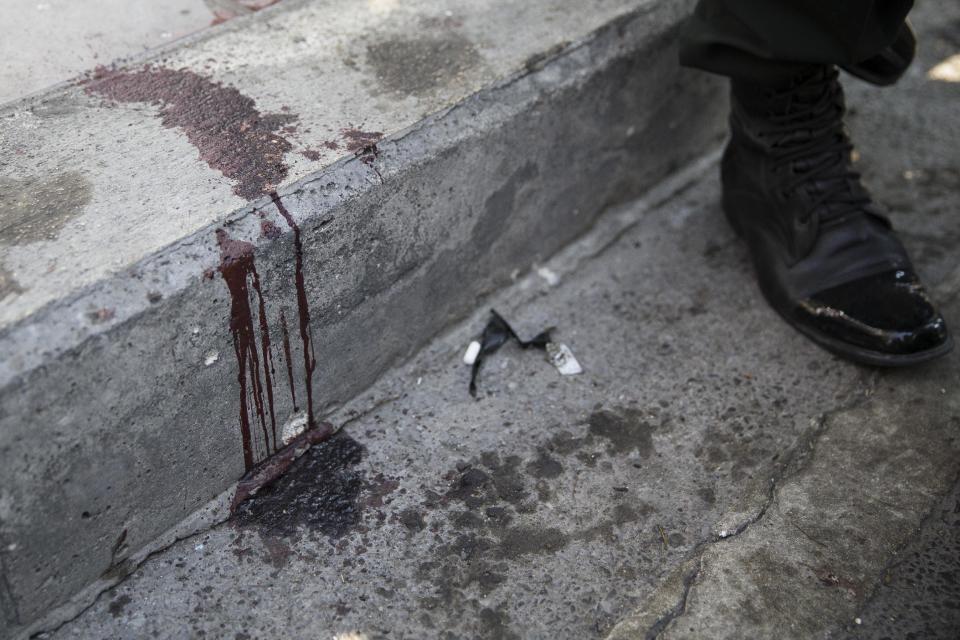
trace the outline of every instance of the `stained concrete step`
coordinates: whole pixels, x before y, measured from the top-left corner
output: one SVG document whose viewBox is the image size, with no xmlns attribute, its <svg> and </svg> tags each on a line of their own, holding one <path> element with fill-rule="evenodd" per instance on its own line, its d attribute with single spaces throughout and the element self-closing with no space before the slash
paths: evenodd
<svg viewBox="0 0 960 640">
<path fill-rule="evenodd" d="M 344 429 L 305 454 L 285 477 L 247 502 L 237 517 L 160 550 L 120 584 L 103 593 L 87 611 L 42 638 L 60 640 L 92 638 L 293 637 L 381 640 L 390 638 L 579 639 L 916 638 L 954 640 L 960 624 L 957 544 L 956 483 L 960 469 L 960 358 L 955 354 L 920 368 L 887 372 L 854 366 L 814 346 L 761 301 L 747 250 L 722 217 L 716 155 L 677 173 L 637 201 L 609 209 L 586 233 L 534 270 L 476 305 L 476 311 L 329 417 Z M 950 326 L 960 322 L 956 150 L 960 145 L 960 122 L 954 116 L 958 86 L 926 77 L 952 51 L 960 30 L 960 8 L 921 2 L 913 17 L 921 41 L 917 63 L 897 88 L 880 89 L 844 79 L 852 110 L 848 121 L 862 157 L 859 167 L 879 201 L 885 203 Z M 507 345 L 483 366 L 477 401 L 466 392 L 470 373 L 460 357 L 487 321 L 491 306 L 508 318 L 524 338 L 551 324 L 586 368 L 582 375 L 562 378 L 540 354 Z"/>
<path fill-rule="evenodd" d="M 168 43 L 205 28 L 288 0 L 167 0 L 161 3 L 144 3 L 133 9 L 127 0 L 96 0 L 85 2 L 73 2 L 69 0 L 5 0 L 4 5 L 4 37 L 0 42 L 0 104 L 16 101 L 28 95 L 44 91 L 58 83 L 68 81 L 99 64 L 128 56 L 142 54 L 144 50 Z"/>
<path fill-rule="evenodd" d="M 237 480 L 311 425 L 324 430 L 323 419 L 474 307 L 477 301 L 580 235 L 609 205 L 634 197 L 718 143 L 725 103 L 719 82 L 676 68 L 676 29 L 692 2 L 609 0 L 589 4 L 559 1 L 288 2 L 231 22 L 124 65 L 101 68 L 70 85 L 6 107 L 0 114 L 0 150 L 8 161 L 0 167 L 0 456 L 0 536 L 4 582 L 0 595 L 0 636 L 22 635 L 75 613 L 157 547 L 226 516 Z"/>
</svg>

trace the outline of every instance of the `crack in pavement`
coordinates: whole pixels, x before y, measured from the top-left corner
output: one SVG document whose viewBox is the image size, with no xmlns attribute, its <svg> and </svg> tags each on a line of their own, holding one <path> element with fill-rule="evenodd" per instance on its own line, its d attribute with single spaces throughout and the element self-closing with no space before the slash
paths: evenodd
<svg viewBox="0 0 960 640">
<path fill-rule="evenodd" d="M 689 558 L 696 559 L 695 567 L 686 573 L 683 580 L 683 588 L 677 599 L 677 604 L 653 623 L 647 630 L 644 636 L 646 640 L 656 640 L 671 623 L 685 614 L 690 593 L 703 569 L 703 554 L 709 546 L 730 541 L 740 536 L 756 523 L 763 519 L 777 498 L 778 487 L 803 472 L 812 461 L 816 446 L 832 417 L 857 408 L 869 400 L 879 383 L 879 374 L 875 373 L 868 379 L 865 389 L 856 395 L 848 402 L 820 415 L 815 421 L 816 425 L 813 429 L 799 437 L 797 442 L 790 450 L 785 461 L 773 470 L 764 502 L 754 515 L 742 522 L 730 532 L 721 532 L 697 544 Z M 826 546 L 822 542 L 815 540 L 801 529 L 801 532 L 813 542 L 821 546 Z"/>
<path fill-rule="evenodd" d="M 9 581 L 7 568 L 3 559 L 3 555 L 7 547 L 4 541 L 0 538 L 0 545 L 3 545 L 0 549 L 0 579 L 2 579 L 0 598 L 6 599 L 9 604 L 10 610 L 12 617 L 7 619 L 15 624 L 20 624 L 20 618 L 19 609 L 16 601 L 13 597 L 13 592 Z"/>
<path fill-rule="evenodd" d="M 960 471 L 957 471 L 949 490 L 932 502 L 929 509 L 917 526 L 912 537 L 907 538 L 895 548 L 888 561 L 876 574 L 876 578 L 870 593 L 865 596 L 861 604 L 856 611 L 856 618 L 864 617 L 864 612 L 868 610 L 878 597 L 888 575 L 892 574 L 894 570 L 910 560 L 909 555 L 903 553 L 911 548 L 918 540 L 918 535 L 936 522 L 940 508 L 942 502 L 960 482 Z M 836 632 L 845 630 L 841 624 L 829 632 L 831 636 Z"/>
<path fill-rule="evenodd" d="M 215 529 L 229 521 L 229 519 L 215 524 L 210 527 L 200 529 L 188 535 L 177 538 L 168 544 L 151 551 L 138 561 L 132 561 L 128 558 L 115 565 L 111 565 L 110 569 L 117 567 L 125 567 L 124 573 L 116 578 L 116 582 L 106 586 L 93 597 L 90 602 L 74 614 L 54 625 L 30 632 L 28 637 L 32 639 L 55 633 L 63 627 L 73 622 L 97 604 L 103 596 L 114 591 L 118 587 L 125 583 L 139 568 L 156 556 L 170 549 L 179 543 L 196 537 L 211 530 Z M 73 603 L 69 602 L 62 607 L 67 608 Z"/>
<path fill-rule="evenodd" d="M 676 606 L 654 623 L 648 630 L 645 636 L 645 640 L 655 640 L 666 627 L 674 620 L 683 615 L 686 609 L 689 594 L 697 578 L 700 574 L 702 570 L 702 553 L 697 558 L 694 568 L 685 574 L 683 580 L 683 591 Z M 703 542 L 704 546 L 711 542 Z"/>
</svg>

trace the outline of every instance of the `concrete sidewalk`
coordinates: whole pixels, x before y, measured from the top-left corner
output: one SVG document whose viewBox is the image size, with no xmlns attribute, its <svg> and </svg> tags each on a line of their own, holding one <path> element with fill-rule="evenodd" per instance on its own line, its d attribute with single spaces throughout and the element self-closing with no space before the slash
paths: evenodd
<svg viewBox="0 0 960 640">
<path fill-rule="evenodd" d="M 204 29 L 276 4 L 280 0 L 169 0 L 139 3 L 133 8 L 128 0 L 5 0 L 3 7 L 4 36 L 0 43 L 0 105 L 46 90 L 53 85 L 66 82 L 97 66 L 139 55 L 148 50 L 174 42 Z"/>
<path fill-rule="evenodd" d="M 236 519 L 169 546 L 50 637 L 215 637 L 738 638 L 885 637 L 891 634 L 950 639 L 960 625 L 956 604 L 957 557 L 942 552 L 957 544 L 952 515 L 960 470 L 960 361 L 955 357 L 911 371 L 871 371 L 844 363 L 815 348 L 779 321 L 758 296 L 745 251 L 719 215 L 715 166 L 707 158 L 637 202 L 608 211 L 585 237 L 480 305 L 471 319 L 438 338 L 409 363 L 330 417 L 344 432 L 304 455 L 288 476 L 247 504 Z M 867 182 L 887 205 L 952 326 L 960 324 L 960 275 L 955 258 L 960 226 L 956 211 L 960 125 L 954 116 L 960 85 L 931 81 L 924 72 L 949 55 L 960 36 L 960 13 L 925 4 L 915 14 L 922 45 L 918 63 L 899 87 L 883 91 L 848 81 L 854 137 L 859 140 Z M 587 369 L 580 377 L 563 378 L 538 354 L 506 347 L 483 368 L 478 401 L 467 396 L 468 369 L 459 362 L 464 347 L 482 328 L 491 305 L 511 320 L 524 338 L 551 324 Z"/>
<path fill-rule="evenodd" d="M 605 208 L 634 198 L 721 141 L 725 96 L 719 80 L 677 68 L 677 27 L 692 3 L 661 0 L 605 0 L 587 5 L 566 0 L 365 2 L 318 0 L 283 3 L 118 64 L 99 67 L 80 79 L 0 109 L 0 260 L 0 547 L 5 582 L 0 601 L 0 636 L 24 633 L 72 615 L 168 541 L 227 517 L 238 480 L 298 437 L 317 440 L 333 428 L 323 419 L 474 309 L 478 301 L 581 235 Z"/>
<path fill-rule="evenodd" d="M 892 632 L 948 639 L 957 627 L 953 504 L 959 485 L 960 370 L 956 356 L 913 371 L 877 372 L 839 362 L 785 327 L 759 299 L 745 252 L 719 214 L 714 148 L 723 112 L 719 82 L 674 67 L 676 24 L 689 7 L 682 3 L 605 0 L 600 8 L 549 2 L 520 5 L 486 3 L 369 3 L 313 39 L 317 17 L 337 3 L 292 3 L 182 42 L 170 50 L 6 109 L 0 121 L 1 142 L 15 162 L 2 167 L 0 297 L 0 396 L 0 515 L 0 636 L 85 637 L 441 637 L 524 638 L 884 637 Z M 913 15 L 921 40 L 920 58 L 899 87 L 882 91 L 849 80 L 851 123 L 867 182 L 886 206 L 953 326 L 960 326 L 957 84 L 926 75 L 960 48 L 960 9 L 926 2 Z M 469 397 L 462 350 L 481 330 L 493 306 L 526 337 L 553 324 L 587 371 L 564 379 L 539 354 L 506 347 L 483 368 L 478 401 Z M 307 422 L 310 392 L 316 395 L 316 418 L 344 428 L 223 523 L 236 478 Z M 241 116 L 227 137 L 251 153 L 253 164 L 233 165 L 166 83 L 170 79 Z M 279 390 L 275 401 L 245 367 L 259 346 Z M 346 95 L 324 94 L 292 81 L 304 75 L 343 80 Z M 249 450 L 238 434 L 237 385 L 254 431 Z M 268 65 L 230 54 L 274 39 Z M 392 62 L 413 56 L 431 73 L 409 75 Z M 92 140 L 108 122 L 120 148 Z M 271 442 L 265 406 L 280 416 Z M 40 225 L 23 214 L 39 208 L 50 216 Z M 326 37 L 343 39 L 335 52 L 323 47 Z"/>
</svg>

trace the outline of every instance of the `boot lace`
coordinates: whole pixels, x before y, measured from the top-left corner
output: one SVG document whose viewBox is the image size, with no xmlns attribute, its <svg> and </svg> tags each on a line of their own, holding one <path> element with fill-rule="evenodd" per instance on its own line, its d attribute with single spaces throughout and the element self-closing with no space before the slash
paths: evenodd
<svg viewBox="0 0 960 640">
<path fill-rule="evenodd" d="M 849 214 L 863 211 L 863 207 L 870 203 L 870 198 L 860 183 L 860 174 L 851 168 L 850 157 L 853 148 L 843 124 L 843 96 L 836 69 L 830 69 L 815 73 L 796 81 L 790 88 L 770 91 L 767 95 L 774 105 L 784 103 L 786 107 L 769 111 L 766 115 L 771 126 L 761 133 L 761 137 L 770 137 L 775 169 L 788 168 L 796 177 L 786 182 L 782 189 L 785 194 L 804 187 L 814 196 L 809 207 L 799 220 L 805 224 L 812 215 L 817 215 L 821 223 L 840 219 Z"/>
</svg>

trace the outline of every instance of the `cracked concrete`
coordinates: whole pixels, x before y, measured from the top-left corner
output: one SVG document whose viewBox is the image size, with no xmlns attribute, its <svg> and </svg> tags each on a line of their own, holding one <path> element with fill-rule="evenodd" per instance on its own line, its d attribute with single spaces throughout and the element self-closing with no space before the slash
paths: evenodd
<svg viewBox="0 0 960 640">
<path fill-rule="evenodd" d="M 476 300 L 580 235 L 606 206 L 633 198 L 718 141 L 723 111 L 721 83 L 676 67 L 676 28 L 684 3 L 620 0 L 579 8 L 587 21 L 553 3 L 529 5 L 490 0 L 445 5 L 463 25 L 446 24 L 436 3 L 396 5 L 383 16 L 370 5 L 345 13 L 325 2 L 283 4 L 162 53 L 163 65 L 100 70 L 87 82 L 8 109 L 0 124 L 15 163 L 0 169 L 15 185 L 52 185 L 36 178 L 62 165 L 82 169 L 84 190 L 64 190 L 67 199 L 43 228 L 24 229 L 19 198 L 0 212 L 12 221 L 14 245 L 4 244 L 1 312 L 23 318 L 1 329 L 0 398 L 0 489 L 0 534 L 16 548 L 4 558 L 22 624 L 33 624 L 59 604 L 74 610 L 156 546 L 178 523 L 232 486 L 247 468 L 276 448 L 277 433 L 333 411 L 475 307 Z M 452 30 L 472 40 L 483 63 L 462 65 L 462 73 L 405 97 L 370 100 L 376 75 L 362 58 L 372 41 Z M 97 158 L 69 152 L 74 144 L 93 154 L 97 132 L 111 131 L 114 116 L 123 120 L 120 151 L 108 145 Z M 37 282 L 44 279 L 56 300 L 30 315 Z M 81 272 L 97 281 L 79 292 L 58 277 Z M 292 146 L 291 119 L 295 110 L 300 133 L 312 132 L 309 146 Z M 246 65 L 234 55 L 241 51 L 266 65 Z M 92 260 L 111 274 L 86 272 Z M 17 255 L 40 264 L 11 266 Z M 277 376 L 266 369 L 270 353 L 277 362 Z M 245 285 L 240 267 L 260 280 Z M 204 67 L 211 56 L 224 64 L 215 70 Z M 345 95 L 319 92 L 326 82 Z M 331 45 L 346 37 L 346 51 Z M 305 102 L 287 101 L 293 91 Z"/>
<path fill-rule="evenodd" d="M 759 509 L 750 528 L 727 539 L 708 543 L 612 632 L 609 638 L 754 637 L 890 637 L 892 617 L 903 636 L 951 638 L 960 621 L 951 603 L 934 600 L 930 590 L 914 582 L 899 582 L 896 591 L 881 586 L 893 579 L 883 569 L 911 539 L 926 513 L 951 486 L 956 470 L 956 358 L 923 370 L 878 374 L 871 397 L 825 417 L 822 432 L 809 433 L 810 446 L 796 450 L 795 469 L 770 495 L 769 509 Z M 955 227 L 941 216 L 957 210 L 954 177 L 958 131 L 950 112 L 958 87 L 930 81 L 924 72 L 954 51 L 960 16 L 921 2 L 912 18 L 921 35 L 918 60 L 901 84 L 886 92 L 848 81 L 851 128 L 860 145 L 865 181 L 893 212 L 894 219 L 940 299 L 949 303 L 947 315 L 955 315 L 960 281 L 947 247 L 956 247 Z M 936 572 L 952 575 L 956 562 L 945 560 Z M 929 552 L 929 547 L 913 548 L 913 556 Z M 925 541 L 938 535 L 925 530 Z"/>
<path fill-rule="evenodd" d="M 663 193 L 608 213 L 592 233 L 545 265 L 561 279 L 555 287 L 533 272 L 490 301 L 526 336 L 552 323 L 588 370 L 582 377 L 562 378 L 537 355 L 505 347 L 482 371 L 479 402 L 467 395 L 467 370 L 459 361 L 463 347 L 485 322 L 484 312 L 437 340 L 419 356 L 332 417 L 348 424 L 342 433 L 364 449 L 360 459 L 334 465 L 321 446 L 286 485 L 264 499 L 282 504 L 341 501 L 350 515 L 347 527 L 306 519 L 293 528 L 275 524 L 268 513 L 217 527 L 162 551 L 52 637 L 159 635 L 166 638 L 221 633 L 224 628 L 254 636 L 290 635 L 308 627 L 331 635 L 356 629 L 368 636 L 512 637 L 603 636 L 707 540 L 715 540 L 731 517 L 764 500 L 789 451 L 805 444 L 823 407 L 843 407 L 869 390 L 870 376 L 809 346 L 755 301 L 746 256 L 718 215 L 713 163 L 707 176 L 666 203 Z M 318 495 L 297 479 L 317 464 L 339 492 Z M 673 268 L 678 258 L 688 265 L 682 272 Z M 738 347 L 750 337 L 752 353 Z"/>
<path fill-rule="evenodd" d="M 879 373 L 854 367 L 819 351 L 779 321 L 757 294 L 744 250 L 721 220 L 714 167 L 707 163 L 640 201 L 608 211 L 585 236 L 542 265 L 558 277 L 525 276 L 481 303 L 501 311 L 526 338 L 551 323 L 587 369 L 581 377 L 562 378 L 536 354 L 505 347 L 483 369 L 480 401 L 469 399 L 462 350 L 487 320 L 484 310 L 432 341 L 421 353 L 331 416 L 346 428 L 329 443 L 312 449 L 285 478 L 257 497 L 240 517 L 163 548 L 48 637 L 269 637 L 358 633 L 370 637 L 566 638 L 725 637 L 883 637 L 886 616 L 903 621 L 904 632 L 946 638 L 959 625 L 947 581 L 957 560 L 934 551 L 949 537 L 951 494 L 957 478 L 960 364 L 956 355 L 923 369 Z M 942 56 L 959 16 L 921 4 L 915 20 L 922 37 L 917 69 L 897 89 L 880 91 L 849 82 L 853 129 L 863 156 L 862 168 L 880 201 L 889 205 L 921 274 L 935 289 L 951 325 L 960 317 L 955 176 L 960 125 L 953 116 L 958 87 L 928 80 L 923 73 Z M 929 597 L 930 581 L 948 597 Z"/>
<path fill-rule="evenodd" d="M 834 632 L 833 637 L 852 639 L 909 638 L 948 638 L 956 634 L 958 626 L 957 603 L 960 599 L 960 583 L 957 579 L 956 561 L 960 547 L 960 477 L 951 490 L 932 510 L 921 528 L 911 531 L 907 544 L 895 554 L 880 574 L 876 589 L 865 605 L 856 614 L 855 619 Z"/>
<path fill-rule="evenodd" d="M 159 552 L 51 638 L 226 635 L 273 637 L 310 629 L 320 635 L 359 632 L 369 637 L 583 638 L 724 637 L 884 637 L 883 616 L 905 620 L 903 629 L 930 629 L 924 637 L 947 637 L 958 621 L 948 599 L 930 600 L 915 569 L 898 578 L 897 566 L 916 567 L 948 534 L 933 521 L 915 533 L 931 509 L 950 510 L 948 493 L 957 478 L 960 364 L 955 356 L 918 370 L 880 373 L 851 366 L 818 350 L 782 324 L 758 297 L 744 250 L 719 216 L 712 164 L 692 169 L 669 188 L 605 214 L 590 233 L 541 266 L 554 273 L 549 282 L 534 271 L 483 303 L 503 313 L 525 337 L 552 323 L 587 369 L 581 377 L 561 378 L 538 356 L 505 347 L 482 370 L 479 402 L 469 399 L 462 349 L 486 321 L 483 309 L 332 416 L 352 443 L 319 450 L 255 509 L 256 517 L 226 523 Z M 949 242 L 960 230 L 949 180 L 960 130 L 948 116 L 953 88 L 932 84 L 919 72 L 897 94 L 848 83 L 864 170 L 879 199 L 889 205 L 921 272 L 943 301 L 948 323 L 960 316 L 960 280 Z M 317 518 L 274 520 L 266 504 L 319 504 Z M 601 435 L 607 420 L 617 421 L 638 439 L 616 446 Z M 901 127 L 889 137 L 867 137 L 890 117 Z M 928 37 L 919 66 L 940 55 L 936 41 Z M 918 13 L 919 29 L 931 29 L 931 13 Z M 323 469 L 321 482 L 304 482 L 310 469 Z M 929 118 L 908 120 L 922 102 Z"/>
<path fill-rule="evenodd" d="M 852 623 L 888 558 L 904 545 L 929 509 L 928 505 L 949 489 L 955 476 L 960 445 L 956 434 L 960 421 L 960 400 L 943 390 L 960 384 L 960 372 L 953 359 L 919 372 L 885 375 L 877 390 L 858 406 L 831 413 L 813 451 L 799 470 L 779 486 L 766 513 L 743 532 L 707 546 L 700 555 L 698 572 L 681 598 L 684 604 L 656 638 L 820 637 L 840 623 Z"/>
</svg>

